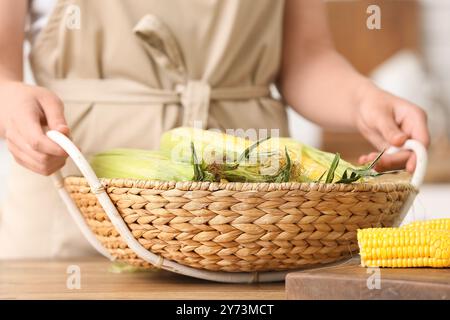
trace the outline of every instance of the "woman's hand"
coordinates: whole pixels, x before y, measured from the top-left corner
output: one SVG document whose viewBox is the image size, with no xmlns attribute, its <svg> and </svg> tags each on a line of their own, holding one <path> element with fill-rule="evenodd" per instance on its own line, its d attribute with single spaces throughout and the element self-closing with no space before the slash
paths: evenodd
<svg viewBox="0 0 450 320">
<path fill-rule="evenodd" d="M 28 1 L 24 0 L 16 1 L 0 1 L 0 137 L 5 137 L 10 151 L 17 162 L 27 168 L 39 174 L 49 175 L 63 166 L 67 157 L 65 152 L 45 135 L 46 127 L 68 135 L 69 131 L 64 118 L 62 102 L 51 92 L 43 88 L 25 85 L 21 82 L 23 71 L 23 49 L 24 33 L 28 8 Z"/>
<path fill-rule="evenodd" d="M 64 117 L 63 104 L 57 96 L 47 89 L 40 87 L 26 85 L 20 82 L 4 82 L 0 84 L 0 99 L 1 103 L 0 114 L 1 127 L 3 128 L 8 148 L 17 162 L 23 166 L 37 173 L 44 175 L 50 175 L 62 167 L 65 163 L 67 155 L 62 148 L 48 138 L 45 133 L 46 129 L 56 130 L 66 135 L 69 135 L 69 130 Z"/>
<path fill-rule="evenodd" d="M 381 90 L 360 74 L 335 50 L 327 24 L 325 5 L 323 1 L 309 0 L 286 0 L 284 16 L 282 66 L 278 81 L 279 87 L 285 101 L 304 117 L 326 128 L 334 130 L 359 130 L 379 151 L 389 146 L 400 146 L 409 138 L 416 139 L 428 147 L 429 137 L 425 113 L 417 106 Z M 415 157 L 411 152 L 403 151 L 393 155 L 384 155 L 378 164 L 377 170 L 408 168 L 411 173 L 415 167 Z M 376 152 L 359 158 L 362 163 L 369 162 L 375 158 Z"/>
<path fill-rule="evenodd" d="M 378 88 L 371 83 L 367 82 L 363 87 L 359 94 L 360 103 L 357 105 L 355 115 L 356 126 L 365 138 L 369 140 L 374 146 L 381 150 L 390 146 L 402 146 L 407 139 L 414 139 L 419 141 L 427 148 L 429 144 L 429 135 L 427 125 L 427 117 L 425 112 L 417 106 L 407 101 L 392 95 Z M 410 172 L 414 172 L 416 161 L 415 154 L 409 151 L 402 151 L 392 155 L 384 155 L 378 163 L 377 168 L 380 171 L 406 168 Z M 369 153 L 371 154 L 361 156 L 359 160 L 360 164 L 372 161 L 377 155 L 377 153 Z"/>
</svg>

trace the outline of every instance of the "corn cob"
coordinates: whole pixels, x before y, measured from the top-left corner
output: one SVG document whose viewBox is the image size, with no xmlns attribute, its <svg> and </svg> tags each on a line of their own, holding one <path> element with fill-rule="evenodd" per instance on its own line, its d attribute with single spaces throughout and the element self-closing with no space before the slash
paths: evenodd
<svg viewBox="0 0 450 320">
<path fill-rule="evenodd" d="M 155 159 L 159 159 L 166 160 L 169 158 L 164 153 L 158 150 L 148 150 L 128 148 L 114 148 L 116 149 L 111 149 L 107 151 L 99 153 L 95 156 L 125 156 L 123 155 L 139 158 L 148 159 L 146 158 Z"/>
<path fill-rule="evenodd" d="M 360 248 L 361 262 L 363 266 L 372 267 L 439 267 L 450 267 L 450 231 L 407 228 L 371 228 L 367 229 L 358 230 L 357 234 L 358 242 Z"/>
<path fill-rule="evenodd" d="M 91 165 L 97 176 L 104 178 L 118 178 L 141 179 L 151 180 L 174 181 L 188 181 L 192 180 L 194 175 L 192 165 L 184 163 L 176 163 L 171 161 L 162 153 L 158 151 L 151 151 L 132 149 L 114 149 L 109 151 L 97 154 L 91 160 Z"/>
<path fill-rule="evenodd" d="M 270 170 L 274 168 L 282 168 L 287 162 L 285 150 L 290 158 L 292 165 L 292 170 L 289 181 L 306 182 L 318 181 L 329 169 L 335 158 L 334 154 L 324 152 L 289 138 L 270 138 L 259 145 L 253 154 L 257 157 L 250 157 L 250 167 L 242 164 L 248 168 L 249 175 L 245 175 L 245 167 L 241 178 L 249 182 L 267 179 L 267 175 L 275 175 Z M 160 143 L 161 150 L 174 160 L 186 162 L 191 160 L 191 153 L 190 142 L 194 142 L 194 148 L 204 161 L 208 163 L 217 162 L 223 162 L 230 163 L 236 160 L 254 142 L 242 138 L 207 130 L 180 127 L 166 132 L 162 137 Z M 344 160 L 340 160 L 336 168 L 333 182 L 341 179 L 347 169 L 359 169 Z M 233 182 L 241 174 L 235 171 L 226 178 Z"/>
<path fill-rule="evenodd" d="M 281 148 L 287 147 L 290 151 L 291 158 L 295 161 L 299 161 L 304 169 L 302 173 L 308 181 L 318 181 L 323 174 L 329 169 L 334 159 L 335 155 L 331 153 L 322 151 L 290 138 L 279 138 L 278 140 Z M 346 169 L 356 169 L 359 168 L 344 160 L 340 159 L 339 163 L 335 171 L 335 176 L 334 180 L 336 181 L 342 178 Z"/>
<path fill-rule="evenodd" d="M 302 168 L 298 162 L 291 162 L 284 148 L 271 149 L 267 148 L 267 145 L 263 148 L 260 140 L 255 147 L 255 142 L 242 138 L 213 131 L 190 128 L 176 128 L 165 133 L 161 138 L 160 145 L 161 150 L 172 160 L 184 162 L 192 162 L 192 150 L 193 148 L 198 156 L 197 158 L 202 165 L 203 170 L 208 171 L 207 177 L 213 176 L 212 181 L 218 181 L 222 179 L 234 182 L 278 182 L 299 181 L 303 178 L 300 173 Z M 289 174 L 284 174 L 287 170 L 289 163 Z M 250 148 L 253 152 L 248 152 Z M 246 154 L 246 157 L 241 157 Z"/>
<path fill-rule="evenodd" d="M 441 219 L 435 219 L 423 221 L 418 221 L 410 223 L 406 225 L 402 226 L 402 228 L 427 229 L 425 230 L 445 230 L 450 231 L 450 218 L 443 218 Z"/>
<path fill-rule="evenodd" d="M 133 149 L 115 149 L 94 157 L 92 164 L 99 176 L 115 178 L 120 177 L 126 178 L 181 181 L 182 180 L 248 182 L 313 182 L 317 181 L 329 183 L 333 182 L 348 183 L 353 182 L 365 176 L 373 174 L 371 168 L 357 168 L 342 160 L 336 155 L 321 151 L 288 138 L 272 138 L 255 142 L 242 138 L 208 130 L 180 127 L 167 132 L 161 137 L 160 151 L 149 151 Z M 347 169 L 360 171 L 353 172 L 347 176 Z M 327 173 L 325 181 L 320 180 Z M 197 155 L 194 161 L 193 152 Z M 191 169 L 187 169 L 187 164 Z"/>
<path fill-rule="evenodd" d="M 240 154 L 253 143 L 251 141 L 238 137 L 209 130 L 204 130 L 187 127 L 179 127 L 166 132 L 162 136 L 160 142 L 160 149 L 171 159 L 178 162 L 190 162 L 192 153 L 191 150 L 191 142 L 193 143 L 196 151 L 200 158 L 208 162 L 215 161 L 232 162 L 237 160 Z"/>
</svg>

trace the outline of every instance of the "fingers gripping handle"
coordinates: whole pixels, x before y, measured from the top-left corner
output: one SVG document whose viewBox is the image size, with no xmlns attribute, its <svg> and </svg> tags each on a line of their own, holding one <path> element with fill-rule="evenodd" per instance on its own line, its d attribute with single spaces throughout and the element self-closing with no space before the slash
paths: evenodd
<svg viewBox="0 0 450 320">
<path fill-rule="evenodd" d="M 419 189 L 424 179 L 426 171 L 428 159 L 426 148 L 419 142 L 415 140 L 407 140 L 403 146 L 399 148 L 396 147 L 392 147 L 387 150 L 387 154 L 392 154 L 397 152 L 401 150 L 410 150 L 414 152 L 416 156 L 416 167 L 411 180 L 411 184 L 417 189 Z"/>
<path fill-rule="evenodd" d="M 86 178 L 94 193 L 98 193 L 103 190 L 103 186 L 98 179 L 88 162 L 76 146 L 72 142 L 69 138 L 57 131 L 48 131 L 47 134 L 48 137 L 59 145 L 70 156 L 77 166 L 85 178 Z"/>
</svg>

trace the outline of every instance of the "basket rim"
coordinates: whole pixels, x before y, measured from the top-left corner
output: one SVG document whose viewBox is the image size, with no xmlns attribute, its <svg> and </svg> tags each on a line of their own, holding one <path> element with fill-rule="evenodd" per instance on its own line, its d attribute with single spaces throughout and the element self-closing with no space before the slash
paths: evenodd
<svg viewBox="0 0 450 320">
<path fill-rule="evenodd" d="M 369 182 L 347 184 L 307 182 L 263 183 L 225 182 L 209 182 L 187 181 L 166 181 L 135 179 L 113 178 L 99 178 L 99 180 L 105 188 L 111 187 L 122 188 L 154 189 L 165 190 L 170 190 L 175 189 L 187 191 L 217 191 L 221 190 L 236 191 L 257 191 L 261 192 L 280 191 L 291 191 L 295 190 L 302 191 L 335 192 L 390 192 L 404 190 L 419 192 L 410 182 L 389 182 L 367 183 Z M 67 176 L 64 180 L 65 185 L 72 185 L 89 187 L 86 177 L 74 176 Z"/>
</svg>

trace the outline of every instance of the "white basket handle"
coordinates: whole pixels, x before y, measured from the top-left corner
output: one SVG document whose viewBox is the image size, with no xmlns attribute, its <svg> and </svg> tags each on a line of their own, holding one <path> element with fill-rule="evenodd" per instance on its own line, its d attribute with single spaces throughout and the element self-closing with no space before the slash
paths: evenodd
<svg viewBox="0 0 450 320">
<path fill-rule="evenodd" d="M 407 140 L 403 146 L 399 148 L 395 147 L 391 147 L 385 152 L 388 154 L 392 154 L 397 152 L 401 150 L 410 150 L 414 152 L 416 156 L 416 166 L 415 170 L 411 179 L 411 183 L 415 188 L 416 190 L 410 194 L 410 195 L 403 205 L 399 215 L 394 222 L 392 226 L 399 226 L 407 214 L 410 208 L 413 203 L 419 189 L 423 182 L 426 172 L 427 167 L 428 159 L 427 151 L 423 144 L 416 140 Z"/>
<path fill-rule="evenodd" d="M 112 202 L 104 188 L 87 161 L 75 145 L 64 135 L 56 131 L 48 131 L 47 136 L 65 150 L 72 159 L 83 175 L 86 179 L 92 191 L 96 196 L 100 204 L 116 229 L 129 248 L 135 252 L 139 257 L 157 267 L 162 269 L 197 278 L 221 282 L 238 283 L 267 282 L 278 281 L 283 280 L 288 271 L 272 272 L 256 272 L 248 273 L 244 272 L 238 273 L 216 272 L 195 269 L 163 258 L 150 252 L 139 243 L 128 228 Z M 93 232 L 87 225 L 80 211 L 72 199 L 63 186 L 63 178 L 60 172 L 53 174 L 53 179 L 60 195 L 67 207 L 71 215 L 88 241 L 102 254 L 112 260 L 114 259 L 98 240 Z"/>
<path fill-rule="evenodd" d="M 385 152 L 388 154 L 392 154 L 397 152 L 401 150 L 409 150 L 413 151 L 416 155 L 416 167 L 411 180 L 411 184 L 417 189 L 419 189 L 424 179 L 426 173 L 427 165 L 428 160 L 427 151 L 423 144 L 416 140 L 407 140 L 403 146 L 399 148 L 395 147 L 391 147 Z"/>
</svg>

